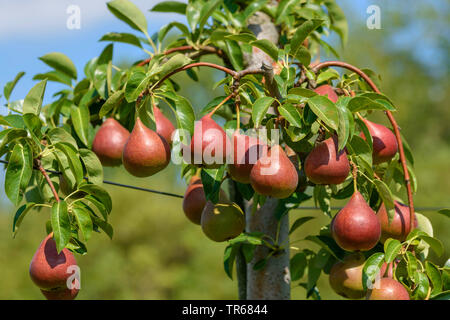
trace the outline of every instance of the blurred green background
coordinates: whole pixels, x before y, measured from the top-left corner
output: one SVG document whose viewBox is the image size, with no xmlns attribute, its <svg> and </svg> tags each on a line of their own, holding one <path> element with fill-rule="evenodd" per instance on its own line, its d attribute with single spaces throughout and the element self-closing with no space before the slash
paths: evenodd
<svg viewBox="0 0 450 320">
<path fill-rule="evenodd" d="M 370 68 L 382 76 L 382 89 L 396 104 L 398 111 L 395 116 L 415 155 L 415 170 L 418 181 L 418 191 L 414 198 L 417 206 L 450 207 L 450 131 L 449 34 L 450 9 L 447 1 L 416 1 L 413 6 L 410 1 L 363 1 L 339 0 L 349 21 L 349 38 L 345 49 L 339 49 L 342 60 L 363 68 Z M 202 233 L 200 227 L 189 222 L 183 214 L 180 199 L 110 186 L 106 186 L 113 199 L 111 222 L 115 229 L 114 240 L 109 240 L 104 234 L 94 235 L 88 244 L 89 254 L 76 257 L 82 271 L 82 287 L 78 299 L 237 299 L 237 283 L 227 278 L 223 270 L 223 251 L 227 244 L 212 243 Z M 42 295 L 29 279 L 28 267 L 34 252 L 45 235 L 45 223 L 49 216 L 49 211 L 33 212 L 27 216 L 15 240 L 11 231 L 14 208 L 3 196 L 0 203 L 0 299 L 43 299 Z M 180 170 L 171 164 L 168 169 L 152 177 L 144 179 L 133 178 L 121 168 L 105 170 L 105 179 L 183 194 L 186 185 L 179 178 Z M 202 70 L 200 83 L 196 83 L 183 75 L 177 77 L 182 86 L 182 94 L 188 97 L 198 111 L 221 91 L 211 91 L 211 84 L 222 76 L 214 72 Z M 431 259 L 441 265 L 448 259 L 450 250 L 450 220 L 434 212 L 422 212 L 433 222 L 436 237 L 443 241 L 446 249 L 442 258 L 430 254 Z M 299 228 L 292 237 L 292 241 L 318 232 L 320 226 L 329 221 L 320 211 L 291 211 L 291 222 L 301 215 L 313 215 L 319 217 Z M 367 7 L 373 4 L 381 8 L 381 30 L 370 30 L 366 27 Z M 323 300 L 340 298 L 329 289 L 327 276 L 322 275 L 319 286 Z M 305 289 L 293 286 L 292 299 L 305 299 Z M 381 114 L 372 118 L 387 123 Z M 332 36 L 329 40 L 339 48 L 337 39 Z M 322 61 L 335 58 L 324 55 Z M 315 244 L 308 244 L 316 250 Z"/>
</svg>

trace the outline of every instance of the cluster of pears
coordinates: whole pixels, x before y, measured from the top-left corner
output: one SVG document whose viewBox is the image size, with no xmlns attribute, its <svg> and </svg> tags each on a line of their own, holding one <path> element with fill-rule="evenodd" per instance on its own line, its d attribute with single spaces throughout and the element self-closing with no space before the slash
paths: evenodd
<svg viewBox="0 0 450 320">
<path fill-rule="evenodd" d="M 394 274 L 394 269 L 396 266 L 396 261 L 389 264 L 385 263 L 383 264 L 375 281 L 367 291 L 363 286 L 363 270 L 365 259 L 363 253 L 354 253 L 346 256 L 343 260 L 333 265 L 330 271 L 329 278 L 330 285 L 335 292 L 341 296 L 350 299 L 360 299 L 365 297 L 369 300 L 410 300 L 409 294 L 405 287 L 399 282 L 393 278 Z"/>
<path fill-rule="evenodd" d="M 65 247 L 61 252 L 57 253 L 56 244 L 53 238 L 53 233 L 50 233 L 40 244 L 32 259 L 29 270 L 30 276 L 32 280 L 40 289 L 43 295 L 49 300 L 71 300 L 75 299 L 79 291 L 80 285 L 79 281 L 75 276 L 72 281 L 72 285 L 70 289 L 67 282 L 72 275 L 73 269 L 77 264 L 74 255 Z"/>
<path fill-rule="evenodd" d="M 154 106 L 153 110 L 156 126 L 156 132 L 146 127 L 138 116 L 131 134 L 114 118 L 110 118 L 105 121 L 97 132 L 94 138 L 92 148 L 104 166 L 116 166 L 122 163 L 127 171 L 131 174 L 137 177 L 147 177 L 153 175 L 162 170 L 167 166 L 170 161 L 172 135 L 175 129 L 170 120 L 165 117 L 158 107 Z"/>
<path fill-rule="evenodd" d="M 255 137 L 243 134 L 236 130 L 233 134 L 230 140 L 225 132 L 212 118 L 212 113 L 209 113 L 196 123 L 192 140 L 191 141 L 191 159 L 199 159 L 198 164 L 207 168 L 214 168 L 219 166 L 229 160 L 228 170 L 231 178 L 238 182 L 251 185 L 255 191 L 263 195 L 278 198 L 287 198 L 296 190 L 299 182 L 297 169 L 279 144 L 270 147 L 264 142 Z"/>
</svg>

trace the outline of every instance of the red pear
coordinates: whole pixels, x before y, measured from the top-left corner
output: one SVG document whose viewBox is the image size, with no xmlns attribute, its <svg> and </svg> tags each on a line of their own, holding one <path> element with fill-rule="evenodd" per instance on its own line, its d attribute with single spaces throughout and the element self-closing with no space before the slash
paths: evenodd
<svg viewBox="0 0 450 320">
<path fill-rule="evenodd" d="M 320 86 L 313 90 L 318 94 L 323 96 L 327 96 L 332 102 L 336 103 L 338 99 L 338 96 L 330 85 L 326 84 Z"/>
<path fill-rule="evenodd" d="M 382 278 L 377 281 L 373 284 L 373 289 L 369 290 L 367 296 L 367 300 L 410 300 L 409 293 L 401 283 L 393 279 L 389 278 Z"/>
<path fill-rule="evenodd" d="M 245 227 L 245 220 L 244 215 L 240 207 L 235 203 L 227 203 L 229 202 L 213 204 L 210 200 L 206 204 L 201 217 L 201 223 L 202 229 L 206 236 L 212 240 L 218 242 L 223 242 L 235 238 L 243 232 Z"/>
<path fill-rule="evenodd" d="M 124 166 L 128 172 L 137 177 L 145 177 L 150 176 L 164 169 L 170 163 L 170 147 L 166 140 L 155 132 L 146 127 L 138 117 L 132 132 L 124 148 L 122 157 Z"/>
<path fill-rule="evenodd" d="M 68 278 L 72 276 L 73 272 L 70 267 L 77 265 L 74 255 L 69 250 L 65 248 L 58 254 L 52 232 L 43 240 L 34 255 L 31 262 L 29 270 L 30 276 L 33 282 L 42 290 L 53 292 L 68 290 L 67 283 Z M 76 288 L 76 293 L 71 291 L 71 294 L 74 299 L 78 291 Z"/>
<path fill-rule="evenodd" d="M 153 109 L 153 113 L 155 118 L 156 128 L 156 132 L 161 136 L 165 138 L 167 142 L 171 145 L 172 143 L 172 135 L 175 130 L 175 128 L 168 118 L 164 115 L 158 107 L 154 106 Z"/>
<path fill-rule="evenodd" d="M 398 146 L 396 138 L 393 132 L 386 127 L 380 124 L 374 123 L 366 119 L 363 120 L 366 125 L 373 140 L 373 163 L 376 164 L 389 161 L 394 157 L 398 150 Z M 365 138 L 364 134 L 362 133 L 359 135 L 364 138 Z"/>
<path fill-rule="evenodd" d="M 349 299 L 360 299 L 364 297 L 366 293 L 363 287 L 362 278 L 362 273 L 365 261 L 364 257 L 361 253 L 356 253 L 345 257 L 342 261 L 339 261 L 330 269 L 329 280 L 330 285 L 337 294 Z"/>
<path fill-rule="evenodd" d="M 248 136 L 240 133 L 237 131 L 232 135 L 233 147 L 233 163 L 229 164 L 228 168 L 231 178 L 236 181 L 242 183 L 246 184 L 250 183 L 250 173 L 254 165 L 259 158 L 263 155 L 267 153 L 267 145 L 255 137 Z"/>
<path fill-rule="evenodd" d="M 205 193 L 204 192 L 203 185 L 200 178 L 194 176 L 189 183 L 188 187 L 185 192 L 183 200 L 183 210 L 187 218 L 194 223 L 200 225 L 201 217 L 202 212 L 206 203 Z"/>
<path fill-rule="evenodd" d="M 378 218 L 380 222 L 382 232 L 380 241 L 384 243 L 386 239 L 391 238 L 396 239 L 400 241 L 404 241 L 411 230 L 410 220 L 410 216 L 409 207 L 401 203 L 394 201 L 394 207 L 395 209 L 394 216 L 391 222 L 389 224 L 388 214 L 384 203 L 382 204 L 377 213 Z"/>
<path fill-rule="evenodd" d="M 200 225 L 202 213 L 204 208 L 206 204 L 206 199 L 201 179 L 197 176 L 195 176 L 190 179 L 189 184 L 185 192 L 183 200 L 183 210 L 187 218 L 194 223 Z M 228 199 L 226 194 L 221 188 L 219 195 L 219 199 L 222 201 L 227 201 Z"/>
<path fill-rule="evenodd" d="M 381 228 L 380 223 L 375 213 L 366 202 L 362 195 L 357 190 L 352 196 L 349 202 L 334 217 L 331 224 L 331 232 L 334 239 L 341 248 L 348 251 L 366 251 L 371 249 L 376 245 L 380 238 L 381 232 Z"/>
<path fill-rule="evenodd" d="M 72 289 L 67 288 L 58 288 L 51 290 L 47 290 L 41 289 L 41 293 L 45 296 L 47 300 L 71 300 L 75 299 L 79 292 L 79 286 L 77 286 L 78 281 L 74 280 L 72 283 L 73 285 Z"/>
<path fill-rule="evenodd" d="M 208 114 L 195 124 L 194 132 L 191 143 L 191 155 L 193 163 L 197 165 L 203 165 L 211 168 L 218 167 L 226 162 L 228 149 L 231 148 L 231 144 L 224 130 L 211 118 L 212 114 Z"/>
<path fill-rule="evenodd" d="M 253 167 L 250 174 L 250 182 L 254 190 L 260 194 L 281 199 L 289 197 L 296 190 L 298 183 L 298 175 L 296 169 L 283 150 L 279 145 L 275 145 L 268 152 L 259 159 Z"/>
<path fill-rule="evenodd" d="M 130 134 L 119 122 L 112 118 L 108 118 L 101 126 L 97 132 L 94 138 L 92 146 L 92 150 L 97 156 L 100 160 L 103 166 L 116 166 L 122 164 L 122 152 L 125 144 Z"/>
<path fill-rule="evenodd" d="M 345 149 L 338 152 L 338 140 L 336 136 L 333 136 L 321 142 L 310 152 L 305 161 L 305 172 L 307 177 L 313 182 L 317 184 L 340 184 L 346 179 L 350 171 L 350 166 Z"/>
</svg>

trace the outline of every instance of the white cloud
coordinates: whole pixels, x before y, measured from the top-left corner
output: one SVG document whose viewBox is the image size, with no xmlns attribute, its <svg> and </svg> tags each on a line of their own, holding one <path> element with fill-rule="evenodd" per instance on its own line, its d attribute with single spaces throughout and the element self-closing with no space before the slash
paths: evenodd
<svg viewBox="0 0 450 320">
<path fill-rule="evenodd" d="M 76 5 L 80 7 L 81 13 L 81 28 L 89 28 L 98 24 L 116 19 L 108 10 L 106 4 L 106 0 L 22 0 L 0 0 L 0 39 L 8 38 L 20 35 L 33 36 L 45 32 L 46 35 L 53 35 L 67 31 L 66 23 L 69 16 L 66 12 L 69 5 Z M 167 21 L 176 19 L 180 19 L 181 15 L 150 13 L 148 10 L 160 0 L 132 0 L 147 16 L 160 21 Z"/>
</svg>

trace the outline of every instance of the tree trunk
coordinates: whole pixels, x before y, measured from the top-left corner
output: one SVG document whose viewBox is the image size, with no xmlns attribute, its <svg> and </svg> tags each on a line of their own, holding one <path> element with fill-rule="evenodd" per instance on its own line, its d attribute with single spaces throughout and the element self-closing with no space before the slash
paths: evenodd
<svg viewBox="0 0 450 320">
<path fill-rule="evenodd" d="M 247 265 L 246 282 L 246 299 L 290 299 L 289 245 L 288 242 L 289 220 L 287 214 L 280 222 L 278 238 L 278 243 L 287 243 L 286 250 L 270 257 L 263 268 L 258 270 L 254 270 L 254 265 L 269 254 L 269 249 L 262 246 L 257 247 L 252 261 Z M 275 217 L 275 210 L 279 200 L 272 198 L 267 198 L 266 203 L 253 214 L 251 209 L 252 207 L 251 203 L 246 203 L 246 232 L 262 232 L 275 239 L 277 234 L 278 222 Z M 249 29 L 255 34 L 258 39 L 266 39 L 271 41 L 277 45 L 279 37 L 278 31 L 268 15 L 258 11 L 254 16 L 249 19 Z M 260 68 L 263 64 L 272 65 L 272 59 L 260 50 L 254 50 L 253 55 L 245 57 L 247 66 Z"/>
<path fill-rule="evenodd" d="M 272 256 L 268 259 L 264 268 L 258 270 L 254 270 L 254 266 L 257 262 L 266 257 L 270 251 L 267 247 L 259 246 L 255 250 L 253 260 L 247 265 L 247 299 L 272 299 L 283 300 L 290 299 L 289 246 L 281 253 Z M 279 200 L 272 198 L 267 198 L 265 204 L 252 215 L 252 203 L 248 204 L 246 212 L 247 232 L 262 232 L 275 239 L 277 232 L 278 222 L 275 217 L 275 210 Z M 280 221 L 280 228 L 278 238 L 278 243 L 288 243 L 289 220 L 286 214 Z"/>
</svg>

